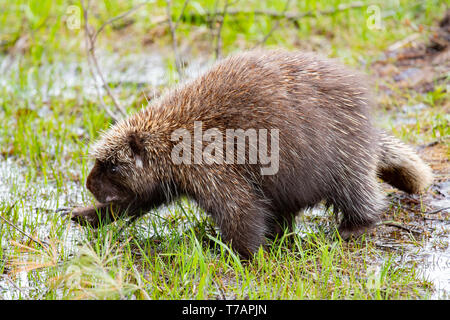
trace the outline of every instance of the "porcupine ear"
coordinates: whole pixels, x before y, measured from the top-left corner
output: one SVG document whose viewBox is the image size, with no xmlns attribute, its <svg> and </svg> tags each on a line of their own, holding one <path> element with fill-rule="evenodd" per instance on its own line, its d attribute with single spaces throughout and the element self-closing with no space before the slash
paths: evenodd
<svg viewBox="0 0 450 320">
<path fill-rule="evenodd" d="M 129 134 L 128 139 L 129 145 L 132 152 L 134 156 L 135 161 L 138 168 L 142 168 L 143 166 L 143 159 L 145 155 L 145 145 L 143 137 L 141 137 L 138 132 L 133 132 Z"/>
</svg>

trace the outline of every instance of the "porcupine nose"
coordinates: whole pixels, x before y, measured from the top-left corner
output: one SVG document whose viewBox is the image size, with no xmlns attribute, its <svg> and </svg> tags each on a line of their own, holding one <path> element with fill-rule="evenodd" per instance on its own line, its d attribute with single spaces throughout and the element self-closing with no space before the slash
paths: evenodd
<svg viewBox="0 0 450 320">
<path fill-rule="evenodd" d="M 86 180 L 86 187 L 94 196 L 98 201 L 103 202 L 104 195 L 103 195 L 101 191 L 102 189 L 100 183 L 100 177 L 99 177 L 97 165 L 94 165 Z"/>
<path fill-rule="evenodd" d="M 94 187 L 94 181 L 93 183 L 94 179 L 92 177 L 92 173 L 90 173 L 87 178 L 86 183 L 86 187 L 90 192 L 94 194 L 94 196 L 95 196 L 94 192 L 93 192 L 95 188 Z"/>
</svg>

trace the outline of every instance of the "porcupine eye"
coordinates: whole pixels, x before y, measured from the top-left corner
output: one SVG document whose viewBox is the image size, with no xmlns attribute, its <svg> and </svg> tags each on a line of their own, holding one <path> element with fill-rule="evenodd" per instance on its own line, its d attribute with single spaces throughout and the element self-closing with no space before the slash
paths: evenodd
<svg viewBox="0 0 450 320">
<path fill-rule="evenodd" d="M 116 174 L 118 171 L 118 166 L 114 165 L 111 165 L 109 168 L 109 173 L 114 174 Z"/>
</svg>

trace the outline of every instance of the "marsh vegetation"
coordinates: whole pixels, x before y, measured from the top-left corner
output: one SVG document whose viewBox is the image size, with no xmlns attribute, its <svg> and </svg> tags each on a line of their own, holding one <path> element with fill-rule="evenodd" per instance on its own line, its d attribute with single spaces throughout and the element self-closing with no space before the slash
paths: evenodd
<svg viewBox="0 0 450 320">
<path fill-rule="evenodd" d="M 449 245 L 450 169 L 449 132 L 450 26 L 447 1 L 441 0 L 413 1 L 293 1 L 220 0 L 126 1 L 0 0 L 0 262 L 0 299 L 388 299 L 448 299 L 450 292 L 450 250 Z M 221 57 L 236 51 L 256 47 L 279 47 L 320 52 L 370 74 L 373 80 L 377 106 L 374 115 L 375 123 L 414 147 L 432 167 L 436 177 L 433 185 L 422 195 L 408 195 L 385 185 L 390 204 L 378 229 L 358 239 L 347 242 L 335 238 L 333 213 L 319 208 L 307 211 L 299 220 L 296 230 L 272 242 L 249 262 L 242 261 L 223 243 L 212 221 L 188 199 L 181 199 L 172 205 L 155 210 L 130 224 L 123 220 L 96 229 L 81 227 L 58 213 L 57 209 L 91 204 L 94 200 L 83 185 L 93 161 L 86 156 L 91 142 L 115 120 L 138 110 L 180 81 L 193 77 Z"/>
</svg>

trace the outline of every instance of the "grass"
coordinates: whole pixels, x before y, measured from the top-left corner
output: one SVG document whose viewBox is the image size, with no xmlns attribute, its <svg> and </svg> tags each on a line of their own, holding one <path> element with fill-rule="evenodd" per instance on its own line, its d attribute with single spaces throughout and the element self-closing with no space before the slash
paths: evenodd
<svg viewBox="0 0 450 320">
<path fill-rule="evenodd" d="M 79 6 L 77 1 L 1 1 L 0 24 L 0 61 L 2 75 L 0 79 L 0 214 L 25 233 L 46 242 L 48 246 L 37 244 L 6 223 L 0 223 L 0 299 L 131 299 L 213 299 L 217 298 L 258 299 L 403 299 L 430 298 L 434 287 L 417 273 L 416 265 L 401 262 L 401 254 L 380 249 L 375 242 L 367 238 L 346 243 L 332 237 L 332 219 L 330 215 L 309 221 L 316 228 L 287 235 L 261 249 L 251 262 L 240 261 L 221 240 L 209 218 L 184 199 L 166 210 L 153 212 L 123 230 L 124 221 L 94 230 L 77 227 L 53 211 L 59 207 L 90 203 L 93 199 L 83 185 L 92 163 L 86 156 L 90 144 L 112 121 L 100 107 L 87 69 L 82 28 L 68 29 L 69 5 Z M 371 73 L 370 64 L 391 44 L 417 31 L 420 25 L 433 26 L 444 11 L 445 1 L 438 0 L 421 2 L 400 0 L 395 5 L 377 1 L 383 15 L 383 29 L 373 31 L 367 27 L 367 6 L 335 13 L 303 18 L 298 28 L 282 20 L 264 46 L 295 48 L 319 51 Z M 142 93 L 162 90 L 173 83 L 175 68 L 167 26 L 159 22 L 165 15 L 165 1 L 155 0 L 131 16 L 105 29 L 99 36 L 97 45 L 101 58 L 107 74 L 112 76 L 117 61 L 110 56 L 125 57 L 135 53 L 160 53 L 167 76 L 155 86 L 132 84 L 128 86 L 112 83 L 115 93 L 131 113 L 142 107 Z M 449 118 L 444 110 L 448 103 L 448 94 L 442 86 L 424 95 L 401 88 L 381 102 L 380 124 L 405 141 L 414 144 L 424 144 L 449 135 Z M 224 54 L 257 46 L 275 23 L 274 19 L 250 13 L 259 10 L 283 11 L 285 2 L 242 0 L 231 7 L 249 12 L 226 17 L 222 32 Z M 180 46 L 189 58 L 200 56 L 213 57 L 214 42 L 202 16 L 214 9 L 215 1 L 190 1 L 177 31 Z M 126 11 L 140 1 L 94 1 L 90 23 L 97 28 L 105 21 Z M 315 12 L 337 7 L 340 1 L 292 1 L 289 12 Z M 425 103 L 427 108 L 407 112 L 406 117 L 421 121 L 402 122 L 402 107 Z M 183 1 L 174 2 L 174 18 L 180 14 Z M 321 225 L 330 225 L 329 229 L 316 229 Z M 423 38 L 431 32 L 424 28 Z"/>
<path fill-rule="evenodd" d="M 70 291 L 66 297 L 79 298 L 113 299 L 118 298 L 184 299 L 214 299 L 219 298 L 240 299 L 398 299 L 408 292 L 411 297 L 422 297 L 424 293 L 414 292 L 415 287 L 425 284 L 415 279 L 414 270 L 400 267 L 394 262 L 392 257 L 387 257 L 377 270 L 367 267 L 361 260 L 374 258 L 375 249 L 363 241 L 351 244 L 351 249 L 341 242 L 330 242 L 321 235 L 309 234 L 303 239 L 295 237 L 288 243 L 286 238 L 270 245 L 266 251 L 261 249 L 250 263 L 241 262 L 218 238 L 211 237 L 213 244 L 209 247 L 204 245 L 205 238 L 200 238 L 191 228 L 182 238 L 164 239 L 165 244 L 152 242 L 133 236 L 131 241 L 119 241 L 113 238 L 112 232 L 107 232 L 93 244 L 82 247 L 63 273 L 65 275 L 56 282 L 56 286 Z"/>
</svg>

